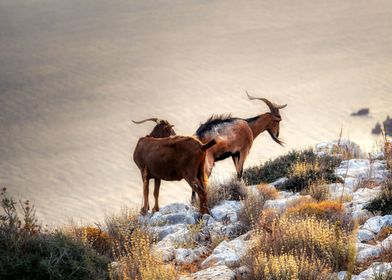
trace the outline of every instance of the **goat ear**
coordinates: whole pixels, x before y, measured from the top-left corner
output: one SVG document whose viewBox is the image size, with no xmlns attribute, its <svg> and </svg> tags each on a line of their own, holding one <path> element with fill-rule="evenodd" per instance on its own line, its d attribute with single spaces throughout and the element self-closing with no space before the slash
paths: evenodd
<svg viewBox="0 0 392 280">
<path fill-rule="evenodd" d="M 273 115 L 272 114 L 273 120 L 277 121 L 281 121 L 283 119 L 279 116 Z"/>
</svg>

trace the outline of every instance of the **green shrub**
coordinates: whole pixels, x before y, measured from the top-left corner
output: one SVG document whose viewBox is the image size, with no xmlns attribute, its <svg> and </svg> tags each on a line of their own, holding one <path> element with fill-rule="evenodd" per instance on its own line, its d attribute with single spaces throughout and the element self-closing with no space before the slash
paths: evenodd
<svg viewBox="0 0 392 280">
<path fill-rule="evenodd" d="M 35 211 L 28 201 L 17 203 L 13 199 L 6 196 L 6 191 L 4 188 L 1 193 L 0 236 L 0 279 L 108 279 L 108 274 L 107 270 L 109 262 L 107 258 L 100 256 L 90 248 L 62 233 L 58 232 L 43 232 L 35 217 Z"/>
<path fill-rule="evenodd" d="M 312 183 L 320 180 L 324 180 L 327 182 L 340 182 L 339 178 L 336 177 L 334 173 L 336 167 L 340 164 L 341 160 L 335 157 L 329 156 L 319 156 L 311 149 L 301 151 L 292 151 L 285 155 L 269 161 L 259 166 L 252 167 L 244 171 L 244 180 L 249 184 L 258 184 L 262 182 L 272 182 L 282 177 L 286 177 L 289 179 L 279 188 L 294 191 L 299 191 Z M 301 165 L 306 165 L 313 168 L 307 168 L 304 172 L 298 173 L 292 171 L 296 166 L 300 166 Z"/>
<path fill-rule="evenodd" d="M 1 231 L 0 236 L 0 279 L 108 279 L 107 269 L 109 261 L 105 258 L 98 255 L 88 248 L 61 233 L 54 233 L 50 234 L 44 233 L 34 235 L 22 238 L 19 236 L 8 235 Z"/>
<path fill-rule="evenodd" d="M 365 209 L 373 213 L 375 213 L 380 212 L 382 216 L 383 215 L 392 214 L 392 179 L 387 179 L 384 183 L 381 191 L 377 197 L 376 197 L 367 204 L 364 208 Z"/>
</svg>

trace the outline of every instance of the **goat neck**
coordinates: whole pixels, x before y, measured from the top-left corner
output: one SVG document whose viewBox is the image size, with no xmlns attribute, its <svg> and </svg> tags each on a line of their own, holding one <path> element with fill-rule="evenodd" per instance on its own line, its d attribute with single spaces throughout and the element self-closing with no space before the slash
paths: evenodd
<svg viewBox="0 0 392 280">
<path fill-rule="evenodd" d="M 264 113 L 257 118 L 253 120 L 248 122 L 248 124 L 251 130 L 252 130 L 254 140 L 260 133 L 261 133 L 267 129 L 269 124 L 272 120 L 273 117 L 272 117 L 271 113 Z"/>
</svg>

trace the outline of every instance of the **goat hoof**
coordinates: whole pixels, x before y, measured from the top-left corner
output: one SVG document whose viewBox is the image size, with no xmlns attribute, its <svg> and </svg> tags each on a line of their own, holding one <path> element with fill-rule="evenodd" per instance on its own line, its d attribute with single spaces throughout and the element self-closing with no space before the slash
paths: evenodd
<svg viewBox="0 0 392 280">
<path fill-rule="evenodd" d="M 159 211 L 159 207 L 155 207 L 152 209 L 152 213 L 158 212 Z"/>
<path fill-rule="evenodd" d="M 140 210 L 140 214 L 142 215 L 146 215 L 148 211 L 149 210 L 147 210 L 143 208 Z"/>
</svg>

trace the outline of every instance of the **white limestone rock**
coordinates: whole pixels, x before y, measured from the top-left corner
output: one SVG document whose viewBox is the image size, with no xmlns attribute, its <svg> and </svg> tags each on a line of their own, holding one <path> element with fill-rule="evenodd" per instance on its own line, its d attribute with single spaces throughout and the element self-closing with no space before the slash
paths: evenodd
<svg viewBox="0 0 392 280">
<path fill-rule="evenodd" d="M 343 180 L 347 181 L 348 178 L 353 178 L 357 180 L 368 179 L 380 182 L 384 180 L 387 176 L 388 172 L 386 168 L 386 164 L 384 160 L 376 160 L 372 163 L 367 159 L 352 159 L 350 160 L 346 160 L 342 161 L 340 165 L 336 170 L 336 175 L 343 179 Z"/>
<path fill-rule="evenodd" d="M 383 216 L 376 216 L 371 218 L 367 220 L 363 226 L 362 225 L 361 229 L 365 229 L 371 231 L 375 234 L 378 234 L 380 230 L 384 227 L 388 226 L 392 226 L 392 215 L 387 215 Z"/>
<path fill-rule="evenodd" d="M 174 256 L 175 262 L 178 264 L 190 264 L 198 260 L 204 255 L 208 253 L 208 249 L 203 246 L 192 249 L 188 248 L 181 248 L 175 249 Z"/>
<path fill-rule="evenodd" d="M 176 225 L 160 226 L 155 226 L 150 228 L 150 230 L 153 235 L 156 239 L 158 241 L 160 241 L 170 234 L 172 234 L 180 230 L 184 230 L 187 229 L 187 225 L 183 224 L 174 224 Z"/>
<path fill-rule="evenodd" d="M 282 198 L 273 200 L 267 200 L 264 205 L 264 208 L 267 209 L 274 208 L 282 212 L 287 208 L 287 206 L 293 203 L 295 203 L 296 200 L 303 198 L 311 199 L 311 196 L 309 195 L 302 196 L 298 193 L 286 198 Z"/>
<path fill-rule="evenodd" d="M 381 249 L 380 246 L 375 245 L 371 245 L 362 243 L 357 243 L 357 250 L 356 261 L 360 263 L 365 261 L 371 258 L 379 257 L 381 253 Z"/>
<path fill-rule="evenodd" d="M 368 230 L 364 229 L 360 229 L 359 231 L 358 229 L 357 237 L 358 241 L 364 243 L 362 242 L 367 242 L 374 239 L 375 238 L 375 234 L 372 232 Z"/>
<path fill-rule="evenodd" d="M 250 236 L 251 232 L 243 235 L 233 240 L 228 242 L 223 240 L 213 251 L 209 257 L 202 262 L 201 266 L 204 268 L 220 265 L 225 265 L 229 267 L 234 267 L 239 265 L 241 260 L 245 255 L 248 251 L 251 245 L 252 241 L 250 240 Z"/>
<path fill-rule="evenodd" d="M 321 156 L 326 155 L 330 155 L 341 156 L 341 150 L 347 151 L 351 153 L 354 157 L 361 157 L 363 154 L 359 145 L 349 140 L 342 139 L 338 141 L 336 139 L 335 141 L 318 143 L 315 147 L 317 154 Z"/>
<path fill-rule="evenodd" d="M 327 187 L 329 191 L 331 199 L 339 199 L 343 194 L 343 196 L 348 195 L 352 195 L 353 193 L 353 187 L 349 185 L 347 185 L 340 183 L 331 183 L 333 184 L 328 184 Z"/>
<path fill-rule="evenodd" d="M 270 185 L 276 187 L 278 187 L 284 184 L 288 179 L 287 177 L 283 177 L 281 178 L 280 178 L 269 184 Z"/>
<path fill-rule="evenodd" d="M 381 242 L 380 246 L 383 248 L 387 249 L 388 248 L 392 248 L 392 234 L 390 235 L 385 239 Z"/>
<path fill-rule="evenodd" d="M 180 224 L 195 224 L 197 221 L 200 214 L 192 206 L 180 203 L 173 203 L 161 208 L 160 211 L 154 213 L 147 221 L 150 226 L 160 226 Z"/>
<path fill-rule="evenodd" d="M 224 265 L 219 265 L 221 266 L 216 266 L 205 269 L 192 274 L 189 276 L 184 276 L 179 279 L 181 280 L 213 280 L 217 279 L 222 280 L 235 280 L 236 276 L 234 272 L 226 266 Z"/>
<path fill-rule="evenodd" d="M 339 280 L 346 280 L 348 279 L 348 275 L 347 271 L 341 271 L 336 274 L 336 278 Z"/>
<path fill-rule="evenodd" d="M 213 218 L 218 221 L 222 221 L 234 223 L 238 221 L 238 212 L 242 209 L 243 205 L 240 201 L 228 200 L 227 200 L 222 202 L 218 205 L 212 208 L 210 212 Z"/>
<path fill-rule="evenodd" d="M 380 188 L 378 187 L 376 188 L 371 189 L 369 188 L 360 188 L 352 194 L 352 199 L 354 203 L 359 204 L 363 204 L 367 203 L 376 197 L 380 192 Z"/>
<path fill-rule="evenodd" d="M 388 274 L 388 275 L 392 276 L 392 271 L 391 273 L 392 267 L 392 263 L 385 263 L 375 262 L 369 266 L 369 268 L 362 272 L 357 276 L 353 276 L 352 280 L 373 280 L 377 278 L 375 277 L 380 277 L 384 276 Z"/>
</svg>

